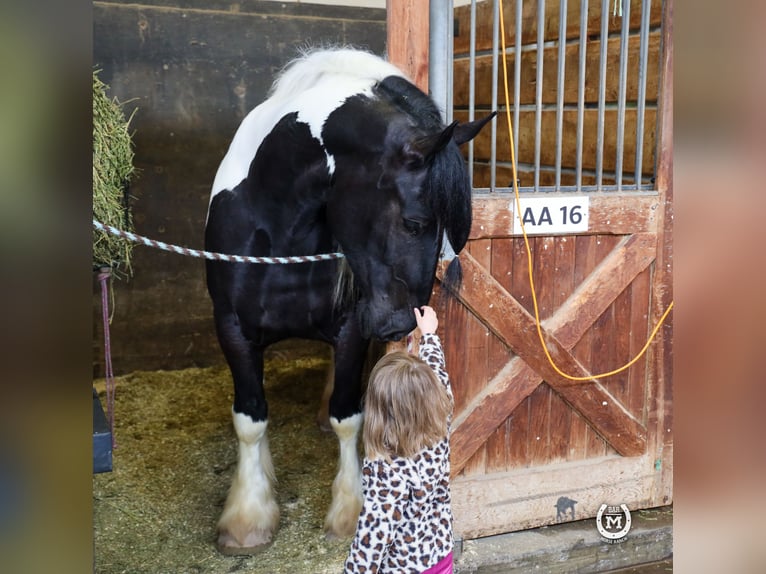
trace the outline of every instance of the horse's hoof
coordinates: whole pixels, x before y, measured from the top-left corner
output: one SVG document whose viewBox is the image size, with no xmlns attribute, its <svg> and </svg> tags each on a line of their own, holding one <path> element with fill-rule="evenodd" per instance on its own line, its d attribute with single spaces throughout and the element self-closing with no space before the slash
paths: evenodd
<svg viewBox="0 0 766 574">
<path fill-rule="evenodd" d="M 325 539 L 329 542 L 337 542 L 348 537 L 342 537 L 337 534 L 337 533 L 330 531 L 325 531 Z"/>
<path fill-rule="evenodd" d="M 325 418 L 318 416 L 316 420 L 317 427 L 323 432 L 327 433 L 334 432 L 334 430 L 329 420 L 329 416 Z"/>
<path fill-rule="evenodd" d="M 217 548 L 220 553 L 228 556 L 247 555 L 251 555 L 259 553 L 267 549 L 272 543 L 271 534 L 267 535 L 255 533 L 249 533 L 241 544 L 234 536 L 227 532 L 221 532 L 218 537 L 217 544 Z"/>
<path fill-rule="evenodd" d="M 350 538 L 356 533 L 357 522 L 355 519 L 352 521 L 338 521 L 332 522 L 328 519 L 325 523 L 324 527 L 325 537 L 328 541 L 336 541 Z"/>
</svg>

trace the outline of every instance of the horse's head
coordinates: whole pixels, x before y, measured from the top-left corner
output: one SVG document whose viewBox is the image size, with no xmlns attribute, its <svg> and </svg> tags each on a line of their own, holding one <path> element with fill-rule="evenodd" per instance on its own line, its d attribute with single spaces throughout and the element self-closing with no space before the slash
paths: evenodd
<svg viewBox="0 0 766 574">
<path fill-rule="evenodd" d="M 327 202 L 327 219 L 334 236 L 340 244 L 352 271 L 357 315 L 363 335 L 382 340 L 397 340 L 416 327 L 412 308 L 426 304 L 430 297 L 443 240 L 445 235 L 456 254 L 465 246 L 471 226 L 471 191 L 466 166 L 457 146 L 472 139 L 494 114 L 475 122 L 445 126 L 440 121 L 435 107 L 421 92 L 413 93 L 414 87 L 397 77 L 388 91 L 405 89 L 405 100 L 414 96 L 428 105 L 419 117 L 402 111 L 403 103 L 384 101 L 384 114 L 374 100 L 363 99 L 328 120 L 340 120 L 345 142 L 354 141 L 353 146 L 337 145 L 331 129 L 325 132 L 325 143 L 335 162 L 332 190 Z"/>
</svg>

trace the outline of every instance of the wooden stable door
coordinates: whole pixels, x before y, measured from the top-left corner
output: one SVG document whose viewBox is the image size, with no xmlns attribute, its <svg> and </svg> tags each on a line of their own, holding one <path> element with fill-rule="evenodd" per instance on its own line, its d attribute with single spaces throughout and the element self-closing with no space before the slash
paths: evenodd
<svg viewBox="0 0 766 574">
<path fill-rule="evenodd" d="M 574 519 L 595 516 L 601 504 L 625 504 L 634 509 L 666 504 L 669 500 L 669 453 L 664 453 L 664 398 L 650 352 L 627 371 L 613 377 L 574 382 L 557 373 L 544 354 L 535 326 L 524 238 L 512 235 L 512 195 L 496 193 L 474 196 L 474 227 L 467 248 L 460 256 L 464 278 L 456 299 L 449 303 L 443 323 L 446 353 L 456 398 L 452 440 L 453 501 L 456 533 L 469 538 L 552 523 L 562 519 L 556 504 L 562 496 L 574 501 Z M 559 369 L 577 378 L 608 371 L 627 362 L 640 351 L 651 330 L 654 271 L 664 210 L 659 192 L 622 194 L 602 193 L 590 195 L 590 228 L 587 234 L 530 237 L 534 277 L 543 330 L 548 348 Z"/>
</svg>

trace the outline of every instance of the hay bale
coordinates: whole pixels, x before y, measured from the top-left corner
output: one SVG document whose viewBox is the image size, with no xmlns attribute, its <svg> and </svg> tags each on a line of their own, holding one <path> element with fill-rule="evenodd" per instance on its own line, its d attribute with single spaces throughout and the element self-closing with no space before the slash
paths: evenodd
<svg viewBox="0 0 766 574">
<path fill-rule="evenodd" d="M 102 223 L 127 231 L 133 231 L 133 226 L 128 201 L 127 189 L 130 178 L 134 172 L 132 140 L 128 128 L 132 116 L 126 120 L 121 104 L 115 99 L 110 100 L 105 93 L 107 86 L 101 82 L 97 76 L 98 71 L 94 69 L 93 76 L 93 217 Z M 95 268 L 110 267 L 116 276 L 120 275 L 119 271 L 124 270 L 126 274 L 130 274 L 130 258 L 133 244 L 127 240 L 93 229 L 93 264 Z"/>
</svg>

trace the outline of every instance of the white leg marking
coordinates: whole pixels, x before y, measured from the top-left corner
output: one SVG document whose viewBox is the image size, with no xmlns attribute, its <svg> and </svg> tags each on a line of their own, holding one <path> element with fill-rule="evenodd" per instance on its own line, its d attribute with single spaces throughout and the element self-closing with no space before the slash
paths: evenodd
<svg viewBox="0 0 766 574">
<path fill-rule="evenodd" d="M 340 452 L 339 469 L 332 486 L 332 502 L 325 520 L 325 530 L 328 536 L 342 537 L 348 537 L 354 534 L 362 504 L 362 484 L 358 450 L 357 446 L 359 433 L 363 420 L 363 414 L 359 413 L 340 421 L 333 417 L 329 420 L 339 440 Z"/>
<path fill-rule="evenodd" d="M 267 438 L 268 421 L 254 422 L 247 414 L 233 413 L 233 420 L 239 443 L 238 464 L 221 518 L 218 523 L 219 533 L 218 544 L 222 549 L 253 548 L 269 543 L 278 523 L 279 513 L 272 486 L 275 480 L 274 471 Z"/>
</svg>

